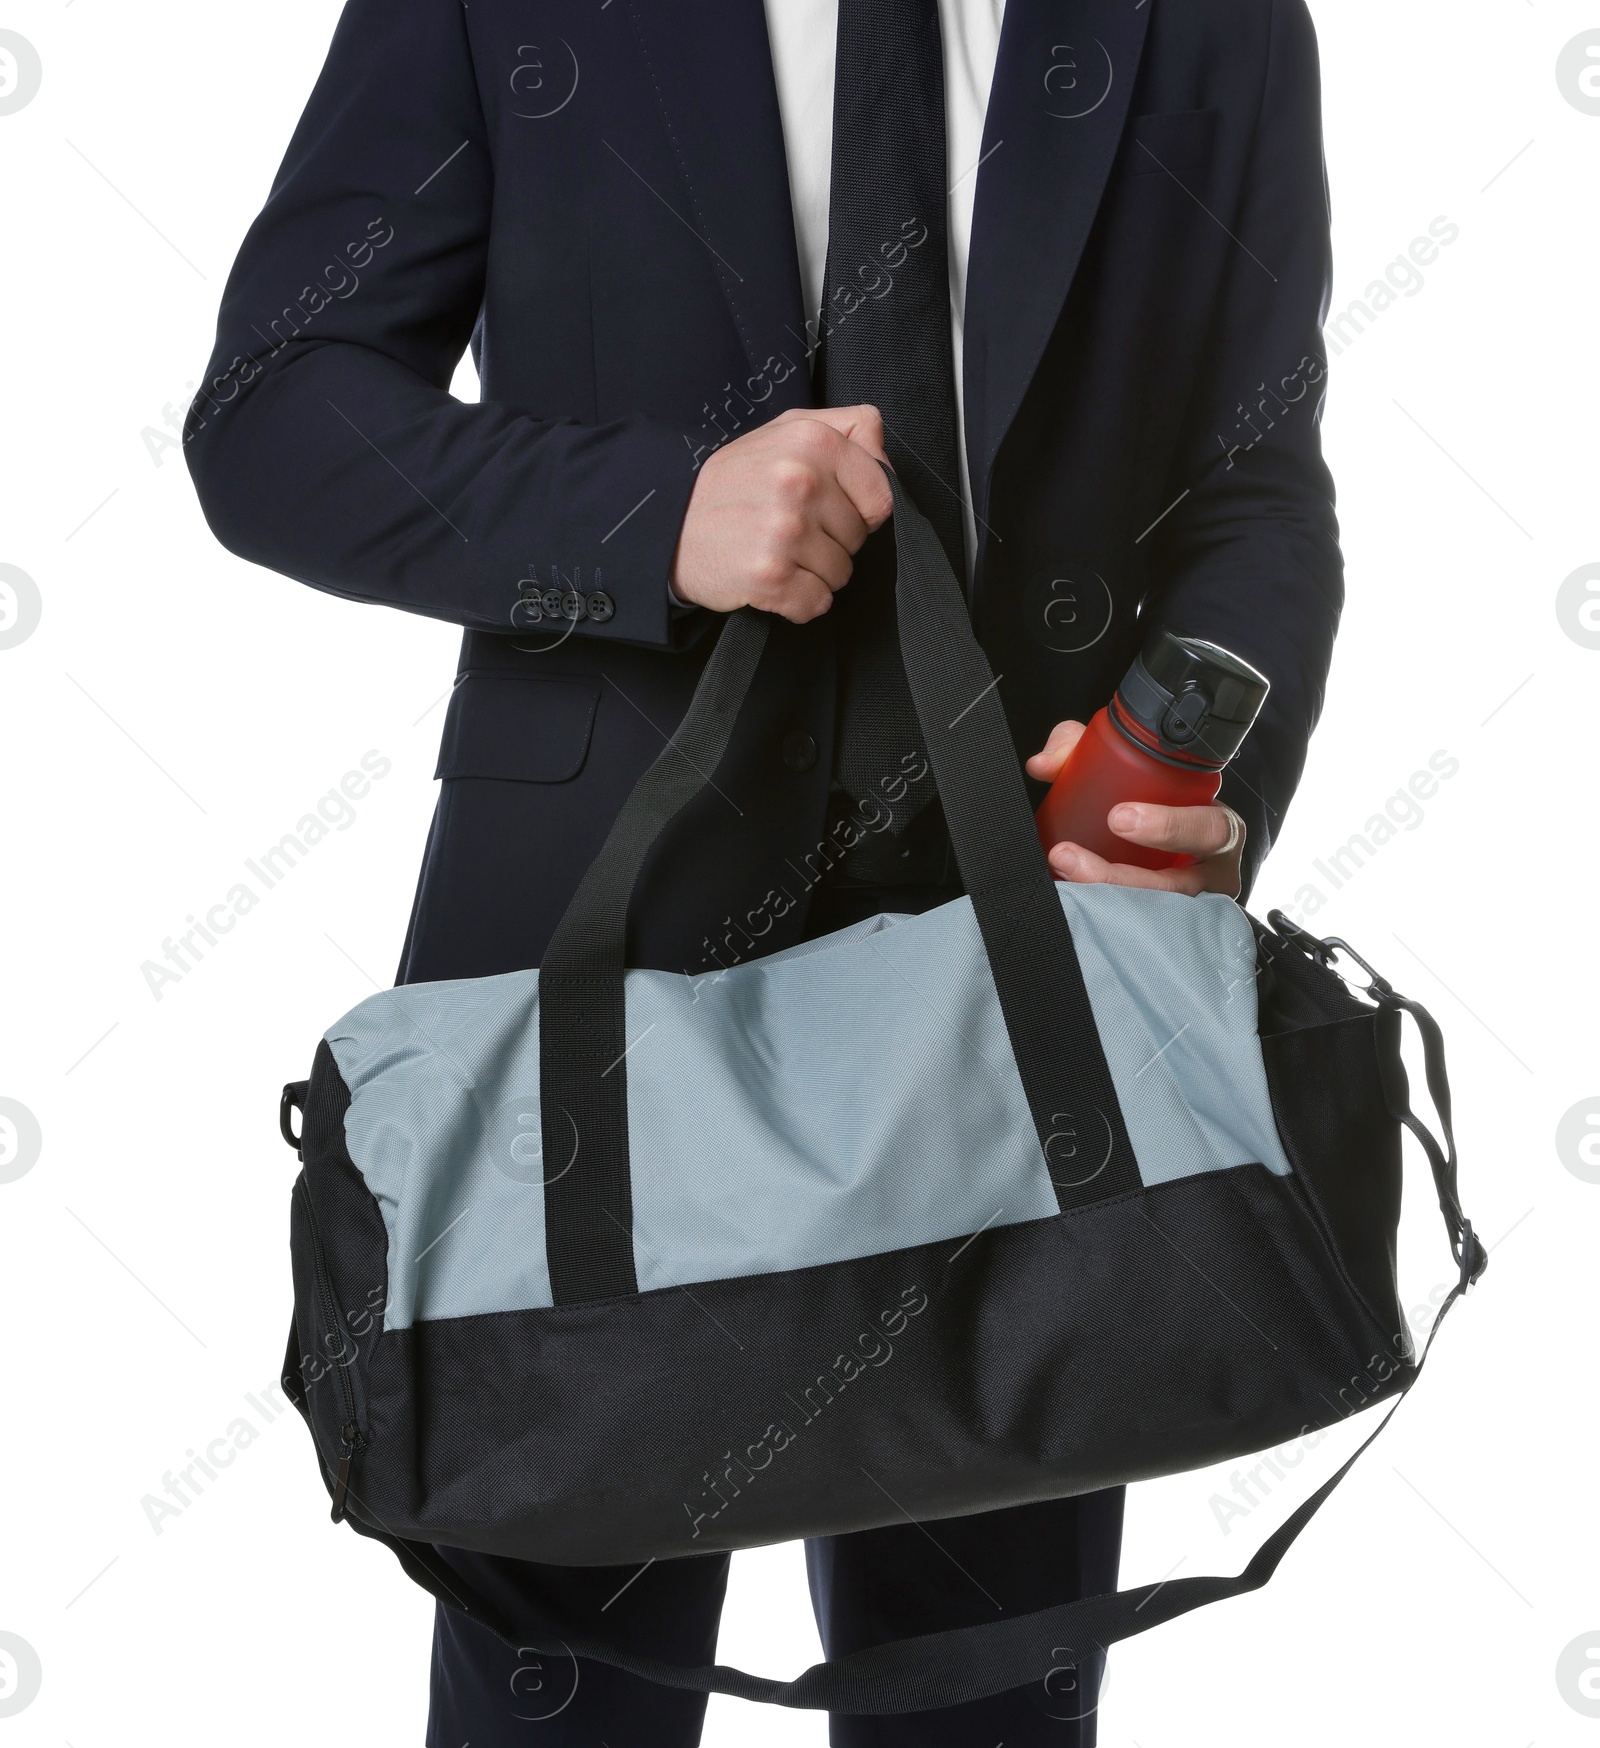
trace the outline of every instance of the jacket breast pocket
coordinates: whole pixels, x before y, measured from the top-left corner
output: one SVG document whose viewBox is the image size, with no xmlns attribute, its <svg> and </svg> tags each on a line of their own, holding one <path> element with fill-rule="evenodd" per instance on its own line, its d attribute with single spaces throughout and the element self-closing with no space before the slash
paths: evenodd
<svg viewBox="0 0 1600 1748">
<path fill-rule="evenodd" d="M 435 775 L 439 779 L 478 778 L 531 783 L 563 783 L 578 775 L 588 754 L 599 696 L 599 682 L 579 678 L 512 675 L 470 669 L 459 677 L 448 707 Z"/>
<path fill-rule="evenodd" d="M 1131 118 L 1120 152 L 1115 173 L 1119 180 L 1148 176 L 1164 176 L 1191 190 L 1204 180 L 1211 155 L 1219 115 L 1215 108 L 1195 111 L 1142 115 Z"/>
</svg>

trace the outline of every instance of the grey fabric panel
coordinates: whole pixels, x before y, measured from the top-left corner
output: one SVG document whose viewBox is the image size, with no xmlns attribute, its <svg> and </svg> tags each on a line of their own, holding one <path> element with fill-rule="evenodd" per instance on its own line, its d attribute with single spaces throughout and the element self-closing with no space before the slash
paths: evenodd
<svg viewBox="0 0 1600 1748">
<path fill-rule="evenodd" d="M 417 1320 L 505 1309 L 548 1307 L 552 1302 L 544 1240 L 538 1086 L 537 972 L 404 986 L 364 1001 L 325 1035 L 352 1096 L 344 1124 L 349 1153 L 378 1201 L 389 1235 L 389 1282 L 385 1327 L 407 1327 Z"/>
<path fill-rule="evenodd" d="M 628 1079 L 637 1276 L 642 1290 L 790 1269 L 965 1236 L 986 1226 L 1050 1217 L 1058 1207 L 1010 1051 L 970 903 L 960 900 L 918 917 L 886 916 L 701 980 L 648 970 L 628 973 Z M 390 1236 L 389 1328 L 425 1319 L 548 1306 L 538 1111 L 537 973 L 409 986 L 364 1001 L 326 1035 L 353 1096 L 345 1124 L 351 1156 L 378 1198 Z M 1060 887 L 1142 1178 L 1149 1184 L 1250 1162 L 1289 1172 L 1273 1121 L 1256 1030 L 1253 938 L 1246 916 L 1229 901 L 1102 887 Z M 1106 1150 L 1104 1119 L 1087 1110 L 1060 1113 L 1051 1169 L 1087 1178 Z"/>
<path fill-rule="evenodd" d="M 1106 886 L 1060 888 L 1142 1181 L 1148 1186 L 1222 1167 L 1259 1162 L 1277 1175 L 1289 1175 L 1290 1169 L 1273 1117 L 1257 1026 L 1255 939 L 1248 919 L 1238 905 L 1216 894 L 1197 897 Z"/>
<path fill-rule="evenodd" d="M 969 902 L 962 900 L 917 917 L 881 918 L 786 955 L 753 962 L 697 984 L 663 973 L 629 973 L 629 1142 L 633 1151 L 635 1255 L 641 1289 L 840 1260 L 968 1234 L 986 1225 L 1049 1217 L 1058 1211 Z"/>
</svg>

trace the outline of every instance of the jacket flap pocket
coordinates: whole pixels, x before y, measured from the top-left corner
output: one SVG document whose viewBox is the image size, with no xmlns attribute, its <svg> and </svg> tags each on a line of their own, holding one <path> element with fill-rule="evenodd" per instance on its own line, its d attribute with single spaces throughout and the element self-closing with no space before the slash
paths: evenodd
<svg viewBox="0 0 1600 1748">
<path fill-rule="evenodd" d="M 470 670 L 459 677 L 449 703 L 435 776 L 444 779 L 469 777 L 528 782 L 562 782 L 580 772 L 589 746 L 599 694 L 599 683 L 580 679 L 511 675 Z"/>
<path fill-rule="evenodd" d="M 1202 178 L 1211 150 L 1219 113 L 1214 108 L 1194 111 L 1133 116 L 1121 151 L 1119 169 L 1123 176 L 1169 175 L 1191 190 Z"/>
</svg>

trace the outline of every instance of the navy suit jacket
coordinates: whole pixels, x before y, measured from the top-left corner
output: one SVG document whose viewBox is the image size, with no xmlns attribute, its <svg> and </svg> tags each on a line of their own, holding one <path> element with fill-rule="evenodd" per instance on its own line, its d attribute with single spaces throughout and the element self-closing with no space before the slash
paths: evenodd
<svg viewBox="0 0 1600 1748">
<path fill-rule="evenodd" d="M 321 77 L 226 288 L 215 351 L 189 419 L 187 455 L 210 526 L 237 554 L 332 593 L 439 617 L 466 628 L 438 769 L 443 781 L 401 969 L 407 981 L 532 966 L 629 789 L 682 716 L 711 641 L 715 615 L 670 613 L 665 585 L 697 468 L 716 446 L 809 399 L 808 338 L 762 0 L 348 0 Z M 1319 449 L 1330 244 L 1315 40 L 1304 0 L 1008 0 L 978 174 L 965 325 L 966 440 L 981 544 L 968 599 L 1022 758 L 1040 747 L 1052 723 L 1104 704 L 1145 633 L 1158 622 L 1224 643 L 1269 675 L 1272 697 L 1223 788 L 1248 825 L 1250 879 L 1289 803 L 1319 709 L 1343 592 L 1332 489 Z M 799 939 L 819 861 L 831 759 L 836 661 L 832 614 L 799 629 L 779 621 L 728 758 L 654 851 L 634 904 L 631 963 L 698 972 Z M 612 617 L 578 621 L 563 640 L 519 630 L 518 600 L 530 580 L 610 596 Z M 452 399 L 447 384 L 470 343 L 483 385 L 478 405 Z"/>
</svg>

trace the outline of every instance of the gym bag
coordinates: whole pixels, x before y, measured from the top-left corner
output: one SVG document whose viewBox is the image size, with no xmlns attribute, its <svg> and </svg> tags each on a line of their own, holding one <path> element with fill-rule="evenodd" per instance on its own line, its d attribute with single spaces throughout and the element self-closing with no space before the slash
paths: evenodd
<svg viewBox="0 0 1600 1748">
<path fill-rule="evenodd" d="M 1276 912 L 1264 927 L 1226 898 L 1054 883 L 1041 851 L 995 684 L 938 541 L 895 483 L 898 618 L 904 661 L 967 896 L 917 917 L 886 915 L 702 979 L 623 966 L 628 897 L 657 833 L 714 773 L 762 654 L 769 617 L 747 608 L 726 619 L 685 719 L 628 799 L 534 972 L 400 987 L 365 1000 L 325 1033 L 308 1080 L 286 1087 L 280 1125 L 304 1161 L 291 1198 L 295 1318 L 282 1382 L 312 1429 L 335 1517 L 388 1544 L 418 1582 L 521 1647 L 565 1649 L 671 1686 L 848 1713 L 924 1711 L 1000 1692 L 1204 1603 L 1261 1586 L 1350 1463 L 1300 1506 L 1237 1577 L 1187 1577 L 867 1650 L 785 1681 L 637 1656 L 555 1618 L 506 1620 L 435 1553 L 435 1544 L 548 1563 L 615 1566 L 990 1510 L 1208 1466 L 1287 1441 L 1405 1392 L 1421 1369 L 1396 1292 L 1402 1125 L 1427 1151 L 1459 1275 L 1440 1317 L 1482 1272 L 1487 1256 L 1460 1208 L 1441 1039 L 1434 1023 L 1339 941 L 1317 941 Z M 1402 1014 L 1418 1022 L 1442 1146 L 1411 1111 L 1399 1047 Z M 1330 966 L 1339 953 L 1367 973 L 1364 997 Z"/>
</svg>

